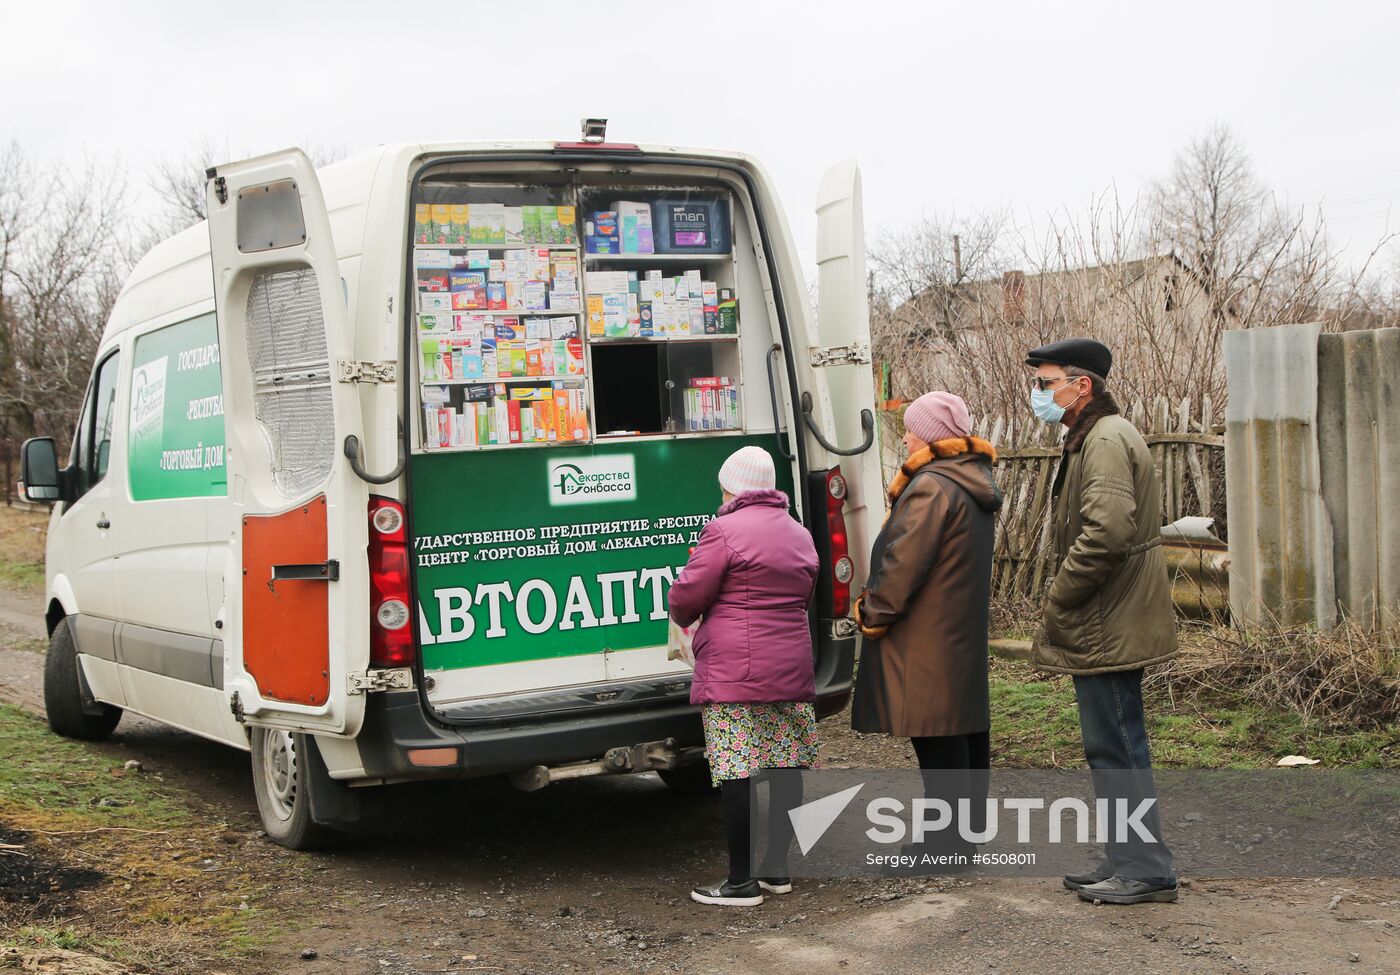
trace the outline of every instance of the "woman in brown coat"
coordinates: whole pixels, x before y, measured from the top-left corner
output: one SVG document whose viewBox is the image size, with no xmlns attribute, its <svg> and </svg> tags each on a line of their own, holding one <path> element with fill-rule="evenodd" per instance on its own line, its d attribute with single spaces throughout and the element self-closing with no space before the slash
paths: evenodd
<svg viewBox="0 0 1400 975">
<path fill-rule="evenodd" d="M 854 730 L 910 737 L 922 769 L 987 769 L 990 765 L 990 719 L 988 679 L 988 621 L 995 515 L 1003 500 L 991 474 L 996 452 L 990 443 L 972 436 L 968 410 L 961 398 L 947 392 L 929 392 L 906 408 L 904 445 L 910 455 L 889 487 L 891 510 L 874 543 L 868 585 L 856 603 L 856 617 L 864 636 L 853 700 L 852 723 Z"/>
</svg>

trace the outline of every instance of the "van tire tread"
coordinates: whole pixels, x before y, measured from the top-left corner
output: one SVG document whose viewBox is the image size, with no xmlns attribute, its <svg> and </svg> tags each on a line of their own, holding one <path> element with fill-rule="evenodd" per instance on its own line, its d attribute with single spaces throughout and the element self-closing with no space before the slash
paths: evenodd
<svg viewBox="0 0 1400 975">
<path fill-rule="evenodd" d="M 297 781 L 290 815 L 284 819 L 274 813 L 276 800 L 269 792 L 263 766 L 267 736 L 278 732 L 260 727 L 253 727 L 250 738 L 251 762 L 255 796 L 264 831 L 270 840 L 286 848 L 299 851 L 321 850 L 336 846 L 345 837 L 342 833 L 313 819 L 311 809 L 311 791 L 318 788 L 334 788 L 341 785 L 330 779 L 321 763 L 297 760 L 295 770 Z M 292 735 L 294 751 L 304 753 L 315 744 L 308 736 L 298 733 Z"/>
<path fill-rule="evenodd" d="M 95 741 L 109 737 L 121 719 L 122 709 L 113 705 L 85 703 L 83 688 L 78 668 L 77 649 L 68 620 L 59 621 L 52 634 L 45 661 L 44 680 L 44 703 L 48 725 L 53 732 L 68 738 Z"/>
</svg>

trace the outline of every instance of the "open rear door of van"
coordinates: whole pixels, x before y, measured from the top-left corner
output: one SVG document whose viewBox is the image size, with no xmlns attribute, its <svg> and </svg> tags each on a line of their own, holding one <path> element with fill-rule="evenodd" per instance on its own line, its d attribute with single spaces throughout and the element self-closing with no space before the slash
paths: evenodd
<svg viewBox="0 0 1400 975">
<path fill-rule="evenodd" d="M 818 328 L 822 346 L 834 359 L 824 370 L 837 434 L 833 442 L 841 446 L 861 444 L 864 434 L 860 421 L 863 410 L 876 410 L 874 380 L 870 359 L 870 330 L 860 169 L 852 159 L 833 166 L 823 176 L 817 199 Z M 868 571 L 870 547 L 885 515 L 880 444 L 878 434 L 874 445 L 860 453 L 840 458 L 848 489 L 844 514 L 849 538 L 848 548 L 856 570 L 851 584 L 853 595 L 862 591 Z"/>
<path fill-rule="evenodd" d="M 207 187 L 208 221 L 218 317 L 218 358 L 222 372 L 229 497 L 234 512 L 225 580 L 225 692 L 236 715 L 250 723 L 323 734 L 355 735 L 364 716 L 364 695 L 351 693 L 349 675 L 367 670 L 369 651 L 367 539 L 368 491 L 340 450 L 348 435 L 361 436 L 360 409 L 353 384 L 336 382 L 335 363 L 350 360 L 353 337 L 326 208 L 313 167 L 303 151 L 292 149 L 210 169 Z"/>
</svg>

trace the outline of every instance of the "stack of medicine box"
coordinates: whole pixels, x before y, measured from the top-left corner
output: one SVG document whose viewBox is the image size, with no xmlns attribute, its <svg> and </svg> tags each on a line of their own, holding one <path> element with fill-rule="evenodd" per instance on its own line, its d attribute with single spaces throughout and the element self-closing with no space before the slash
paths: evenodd
<svg viewBox="0 0 1400 975">
<path fill-rule="evenodd" d="M 424 444 L 430 448 L 468 447 L 485 445 L 572 442 L 586 439 L 587 429 L 585 392 L 581 383 L 557 382 L 513 387 L 501 382 L 470 387 L 472 397 L 462 404 L 460 411 L 452 408 L 447 387 L 425 386 L 423 393 L 425 424 Z"/>
<path fill-rule="evenodd" d="M 585 220 L 585 253 L 590 254 L 651 254 L 655 252 L 652 224 L 652 209 L 649 203 L 642 202 L 620 201 L 612 204 L 612 210 L 594 212 Z"/>
<path fill-rule="evenodd" d="M 578 243 L 575 207 L 532 205 L 516 207 L 493 203 L 420 203 L 415 206 L 414 240 L 417 244 L 458 246 L 523 244 L 574 245 Z"/>
<path fill-rule="evenodd" d="M 677 276 L 668 276 L 659 270 L 642 271 L 592 271 L 588 273 L 588 336 L 595 338 L 698 336 L 722 334 L 719 291 L 714 282 L 704 281 L 699 270 L 688 270 Z"/>
<path fill-rule="evenodd" d="M 576 254 L 540 248 L 506 250 L 500 259 L 491 259 L 488 251 L 467 251 L 463 256 L 449 255 L 455 265 L 447 268 L 418 268 L 419 311 L 426 313 L 449 311 L 545 311 L 576 312 L 580 310 L 578 259 Z"/>
<path fill-rule="evenodd" d="M 696 377 L 690 381 L 688 388 L 684 392 L 684 413 L 686 430 L 692 432 L 739 429 L 738 402 L 737 390 L 728 377 Z"/>
<path fill-rule="evenodd" d="M 584 373 L 583 347 L 574 317 L 493 317 L 480 315 L 461 314 L 450 316 L 420 315 L 419 349 L 421 357 L 420 378 L 423 383 L 436 383 L 502 379 L 581 377 Z"/>
</svg>

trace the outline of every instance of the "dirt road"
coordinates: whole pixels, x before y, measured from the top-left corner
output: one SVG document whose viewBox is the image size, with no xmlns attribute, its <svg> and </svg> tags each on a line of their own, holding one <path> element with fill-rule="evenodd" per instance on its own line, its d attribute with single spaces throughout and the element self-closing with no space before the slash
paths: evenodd
<svg viewBox="0 0 1400 975">
<path fill-rule="evenodd" d="M 134 757 L 210 821 L 223 822 L 225 850 L 207 858 L 205 870 L 239 872 L 237 884 L 272 879 L 250 906 L 266 910 L 270 927 L 253 961 L 216 966 L 226 972 L 383 973 L 409 975 L 477 970 L 516 973 L 695 972 L 811 975 L 827 971 L 1061 973 L 1119 969 L 1136 973 L 1340 973 L 1400 971 L 1400 884 L 1392 880 L 1192 881 L 1179 904 L 1118 908 L 1086 905 L 1050 880 L 959 879 L 811 882 L 750 912 L 699 907 L 686 899 L 690 884 L 720 876 L 723 846 L 716 800 L 678 797 L 651 776 L 582 781 L 526 795 L 497 782 L 404 790 L 399 827 L 327 855 L 291 854 L 260 839 L 245 755 L 127 715 L 111 742 L 93 746 L 116 762 Z M 41 709 L 41 653 L 0 648 L 0 699 Z M 21 598 L 0 594 L 0 632 L 8 646 L 36 630 L 35 608 Z M 869 741 L 856 745 L 834 720 L 825 724 L 827 755 L 870 757 Z M 889 763 L 906 761 L 902 742 L 887 746 Z M 102 896 L 106 910 L 123 895 L 115 882 Z M 302 949 L 315 949 L 315 960 L 298 960 Z"/>
</svg>

